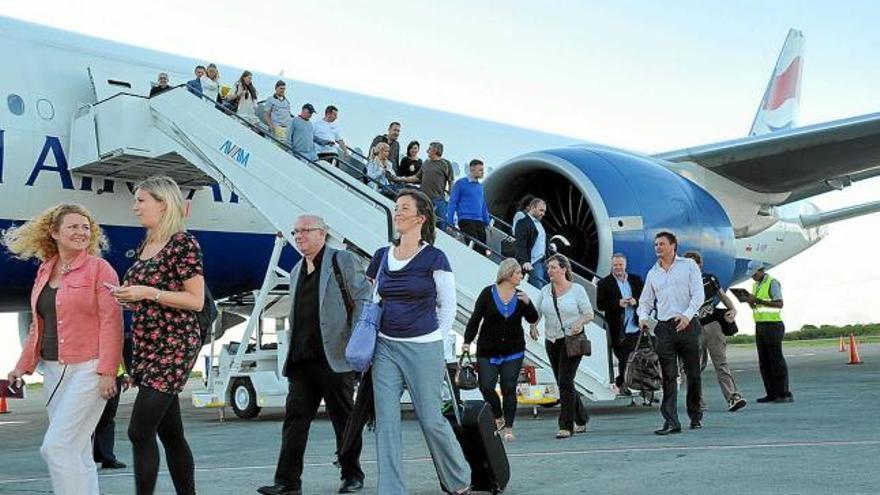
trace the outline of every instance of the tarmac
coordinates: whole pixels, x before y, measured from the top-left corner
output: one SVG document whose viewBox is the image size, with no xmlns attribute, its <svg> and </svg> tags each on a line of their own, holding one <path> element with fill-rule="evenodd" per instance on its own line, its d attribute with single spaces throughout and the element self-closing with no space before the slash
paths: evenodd
<svg viewBox="0 0 880 495">
<path fill-rule="evenodd" d="M 703 375 L 703 389 L 709 405 L 703 429 L 660 438 L 651 433 L 663 423 L 657 407 L 629 407 L 629 400 L 587 404 L 591 417 L 587 434 L 564 440 L 555 440 L 557 409 L 542 409 L 534 420 L 530 409 L 521 407 L 515 427 L 516 441 L 507 444 L 512 474 L 506 494 L 724 494 L 880 494 L 880 344 L 864 344 L 859 348 L 864 365 L 846 366 L 847 355 L 829 347 L 786 347 L 794 404 L 757 404 L 753 400 L 763 394 L 754 348 L 730 348 L 729 359 L 739 387 L 750 404 L 740 412 L 728 413 L 711 365 Z M 254 494 L 258 486 L 271 484 L 279 447 L 282 409 L 265 410 L 253 421 L 232 417 L 220 423 L 217 410 L 193 409 L 186 391 L 181 398 L 187 436 L 194 453 L 198 491 L 202 494 Z M 52 493 L 47 472 L 38 450 L 47 423 L 40 390 L 24 401 L 11 401 L 12 414 L 0 415 L 0 494 Z M 323 416 L 312 425 L 302 486 L 305 494 L 332 494 L 338 487 L 338 470 L 332 465 L 335 446 L 330 422 Z M 405 470 L 410 494 L 441 494 L 436 475 L 418 426 L 411 413 L 404 414 Z M 117 457 L 131 466 L 131 452 L 126 433 L 134 392 L 124 393 L 117 420 Z M 133 475 L 131 468 L 100 472 L 102 494 L 134 494 Z M 365 494 L 376 494 L 375 436 L 366 431 L 362 461 L 366 477 Z M 156 493 L 174 494 L 166 469 L 162 469 Z M 683 394 L 679 393 L 679 413 L 687 426 Z"/>
</svg>

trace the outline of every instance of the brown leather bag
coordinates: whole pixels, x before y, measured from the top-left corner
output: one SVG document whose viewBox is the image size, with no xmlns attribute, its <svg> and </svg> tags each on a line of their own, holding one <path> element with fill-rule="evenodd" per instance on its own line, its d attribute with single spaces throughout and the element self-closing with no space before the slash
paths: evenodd
<svg viewBox="0 0 880 495">
<path fill-rule="evenodd" d="M 576 335 L 565 335 L 564 340 L 567 356 L 570 358 L 581 356 L 591 356 L 591 342 L 587 337 L 584 330 Z M 562 321 L 558 306 L 556 291 L 551 282 L 551 292 L 555 311 L 559 320 L 561 328 L 565 331 L 564 325 Z"/>
</svg>

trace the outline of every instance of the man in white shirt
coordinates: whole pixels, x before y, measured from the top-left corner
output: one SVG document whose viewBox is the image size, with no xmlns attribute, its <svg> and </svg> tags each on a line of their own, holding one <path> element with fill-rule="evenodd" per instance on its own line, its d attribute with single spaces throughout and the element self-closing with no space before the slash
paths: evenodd
<svg viewBox="0 0 880 495">
<path fill-rule="evenodd" d="M 532 221 L 517 222 L 514 234 L 516 241 L 516 259 L 521 263 L 524 272 L 529 273 L 528 282 L 540 289 L 546 284 L 546 269 L 544 260 L 547 253 L 547 239 L 546 232 L 541 222 L 546 212 L 546 202 L 540 198 L 534 198 L 530 203 L 528 213 L 525 219 Z"/>
<path fill-rule="evenodd" d="M 337 123 L 338 113 L 338 109 L 332 105 L 326 106 L 324 118 L 314 124 L 314 140 L 317 145 L 317 155 L 319 160 L 323 160 L 335 165 L 339 154 L 347 155 L 347 148 Z"/>
<path fill-rule="evenodd" d="M 665 422 L 662 428 L 654 432 L 659 436 L 682 432 L 677 412 L 677 394 L 678 358 L 683 361 L 687 382 L 687 411 L 691 421 L 690 429 L 702 429 L 700 365 L 701 331 L 699 320 L 695 317 L 705 298 L 700 270 L 694 261 L 676 255 L 677 238 L 671 232 L 660 232 L 655 237 L 654 245 L 658 261 L 648 272 L 638 307 L 639 324 L 642 332 L 649 332 L 651 316 L 656 310 L 656 326 L 654 330 L 657 340 L 657 350 L 663 374 L 663 400 L 660 408 Z"/>
</svg>

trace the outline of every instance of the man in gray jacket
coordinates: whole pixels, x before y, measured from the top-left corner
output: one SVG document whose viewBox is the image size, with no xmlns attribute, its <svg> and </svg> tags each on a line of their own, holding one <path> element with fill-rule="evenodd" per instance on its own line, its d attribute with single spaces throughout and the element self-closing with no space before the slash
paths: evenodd
<svg viewBox="0 0 880 495">
<path fill-rule="evenodd" d="M 345 358 L 345 349 L 351 335 L 352 327 L 371 292 L 362 268 L 351 253 L 326 246 L 327 227 L 322 218 L 314 215 L 302 215 L 297 219 L 293 232 L 296 247 L 303 257 L 291 271 L 290 290 L 291 299 L 289 349 L 283 372 L 289 381 L 289 386 L 280 452 L 273 486 L 259 487 L 258 492 L 265 495 L 300 495 L 304 454 L 310 426 L 323 399 L 335 431 L 338 449 L 341 444 L 346 422 L 352 411 L 355 374 Z M 342 472 L 339 493 L 354 493 L 362 490 L 364 475 L 359 464 L 361 441 L 357 438 L 355 446 L 338 459 Z"/>
</svg>

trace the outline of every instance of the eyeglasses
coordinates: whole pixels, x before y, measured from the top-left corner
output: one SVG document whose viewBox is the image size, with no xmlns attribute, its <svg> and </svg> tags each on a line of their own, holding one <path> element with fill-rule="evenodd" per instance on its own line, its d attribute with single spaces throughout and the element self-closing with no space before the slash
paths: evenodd
<svg viewBox="0 0 880 495">
<path fill-rule="evenodd" d="M 322 228 L 318 228 L 316 227 L 314 228 L 293 229 L 291 232 L 292 235 L 303 234 L 309 233 L 314 231 L 318 231 L 325 230 Z"/>
</svg>

